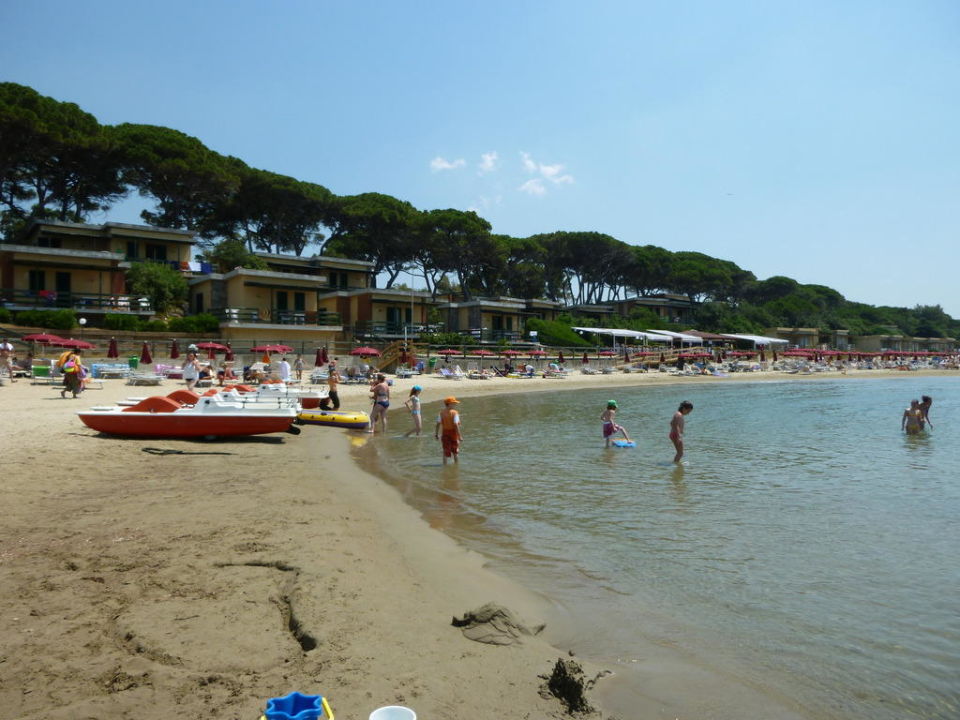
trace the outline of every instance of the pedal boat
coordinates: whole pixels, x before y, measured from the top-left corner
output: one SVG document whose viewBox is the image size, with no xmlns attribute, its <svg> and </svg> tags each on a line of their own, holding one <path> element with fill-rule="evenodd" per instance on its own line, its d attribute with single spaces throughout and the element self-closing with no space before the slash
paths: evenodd
<svg viewBox="0 0 960 720">
<path fill-rule="evenodd" d="M 281 432 L 299 433 L 301 429 L 293 427 L 298 411 L 295 405 L 282 406 L 263 403 L 243 403 L 212 396 L 200 397 L 192 404 L 182 402 L 172 397 L 155 396 L 144 399 L 132 406 L 100 406 L 76 413 L 85 425 L 100 432 L 119 436 L 153 438 L 229 437 L 248 436 Z M 177 391 L 188 395 L 196 395 L 185 391 Z"/>
</svg>

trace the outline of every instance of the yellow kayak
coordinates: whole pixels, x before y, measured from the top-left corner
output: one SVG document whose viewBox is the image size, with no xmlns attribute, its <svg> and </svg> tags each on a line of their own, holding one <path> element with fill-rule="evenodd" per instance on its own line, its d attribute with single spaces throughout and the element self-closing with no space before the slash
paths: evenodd
<svg viewBox="0 0 960 720">
<path fill-rule="evenodd" d="M 369 423 L 369 415 L 362 411 L 345 411 L 323 410 L 313 410 L 301 411 L 298 415 L 297 424 L 312 424 L 353 429 L 365 429 Z"/>
</svg>

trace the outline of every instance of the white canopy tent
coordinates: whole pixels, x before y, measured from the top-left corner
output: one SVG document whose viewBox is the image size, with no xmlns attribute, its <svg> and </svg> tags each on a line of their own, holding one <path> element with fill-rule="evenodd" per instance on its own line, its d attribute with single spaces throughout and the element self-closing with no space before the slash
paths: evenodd
<svg viewBox="0 0 960 720">
<path fill-rule="evenodd" d="M 703 343 L 703 339 L 697 336 L 664 330 L 652 330 L 648 332 L 669 336 L 670 338 L 679 340 L 683 343 L 702 345 Z"/>
<path fill-rule="evenodd" d="M 614 338 L 614 342 L 617 337 L 625 338 L 641 339 L 650 342 L 672 342 L 673 338 L 671 335 L 657 331 L 648 331 L 650 332 L 622 329 L 602 328 L 580 327 L 572 327 L 573 331 L 586 332 L 602 335 L 610 335 Z"/>
<path fill-rule="evenodd" d="M 735 339 L 749 341 L 753 343 L 754 348 L 761 345 L 766 346 L 777 344 L 788 344 L 788 340 L 763 336 L 746 334 L 731 334 L 725 333 L 723 336 Z"/>
</svg>

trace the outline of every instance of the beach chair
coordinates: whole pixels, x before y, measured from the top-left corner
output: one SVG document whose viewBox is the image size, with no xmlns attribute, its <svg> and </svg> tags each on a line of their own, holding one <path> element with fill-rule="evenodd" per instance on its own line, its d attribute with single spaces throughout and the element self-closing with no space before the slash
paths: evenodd
<svg viewBox="0 0 960 720">
<path fill-rule="evenodd" d="M 463 374 L 461 370 L 459 374 L 454 372 L 447 368 L 440 368 L 439 373 L 443 378 L 451 380 L 463 380 Z"/>
</svg>

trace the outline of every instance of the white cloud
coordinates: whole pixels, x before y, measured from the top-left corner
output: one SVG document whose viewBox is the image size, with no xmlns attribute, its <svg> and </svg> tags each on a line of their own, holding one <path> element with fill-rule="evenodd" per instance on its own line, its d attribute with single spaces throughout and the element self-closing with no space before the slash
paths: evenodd
<svg viewBox="0 0 960 720">
<path fill-rule="evenodd" d="M 461 158 L 453 161 L 449 161 L 442 157 L 438 156 L 431 160 L 430 165 L 432 171 L 437 172 L 455 169 L 466 166 L 466 161 Z"/>
<path fill-rule="evenodd" d="M 538 167 L 531 157 L 529 153 L 525 152 L 520 152 L 523 165 L 526 171 L 532 173 L 537 171 Z"/>
<path fill-rule="evenodd" d="M 496 168 L 496 164 L 498 159 L 498 154 L 495 150 L 488 153 L 482 153 L 479 165 L 479 174 L 484 174 L 492 171 Z"/>
<path fill-rule="evenodd" d="M 555 185 L 568 184 L 574 183 L 574 176 L 564 172 L 565 168 L 563 164 L 548 165 L 536 162 L 528 152 L 521 152 L 521 161 L 525 171 L 539 176 L 523 184 L 519 189 L 532 195 L 546 195 L 546 186 L 543 181 L 545 180 Z"/>
<path fill-rule="evenodd" d="M 521 185 L 518 190 L 533 196 L 542 196 L 546 194 L 546 188 L 543 182 L 540 178 L 532 178 Z"/>
</svg>

